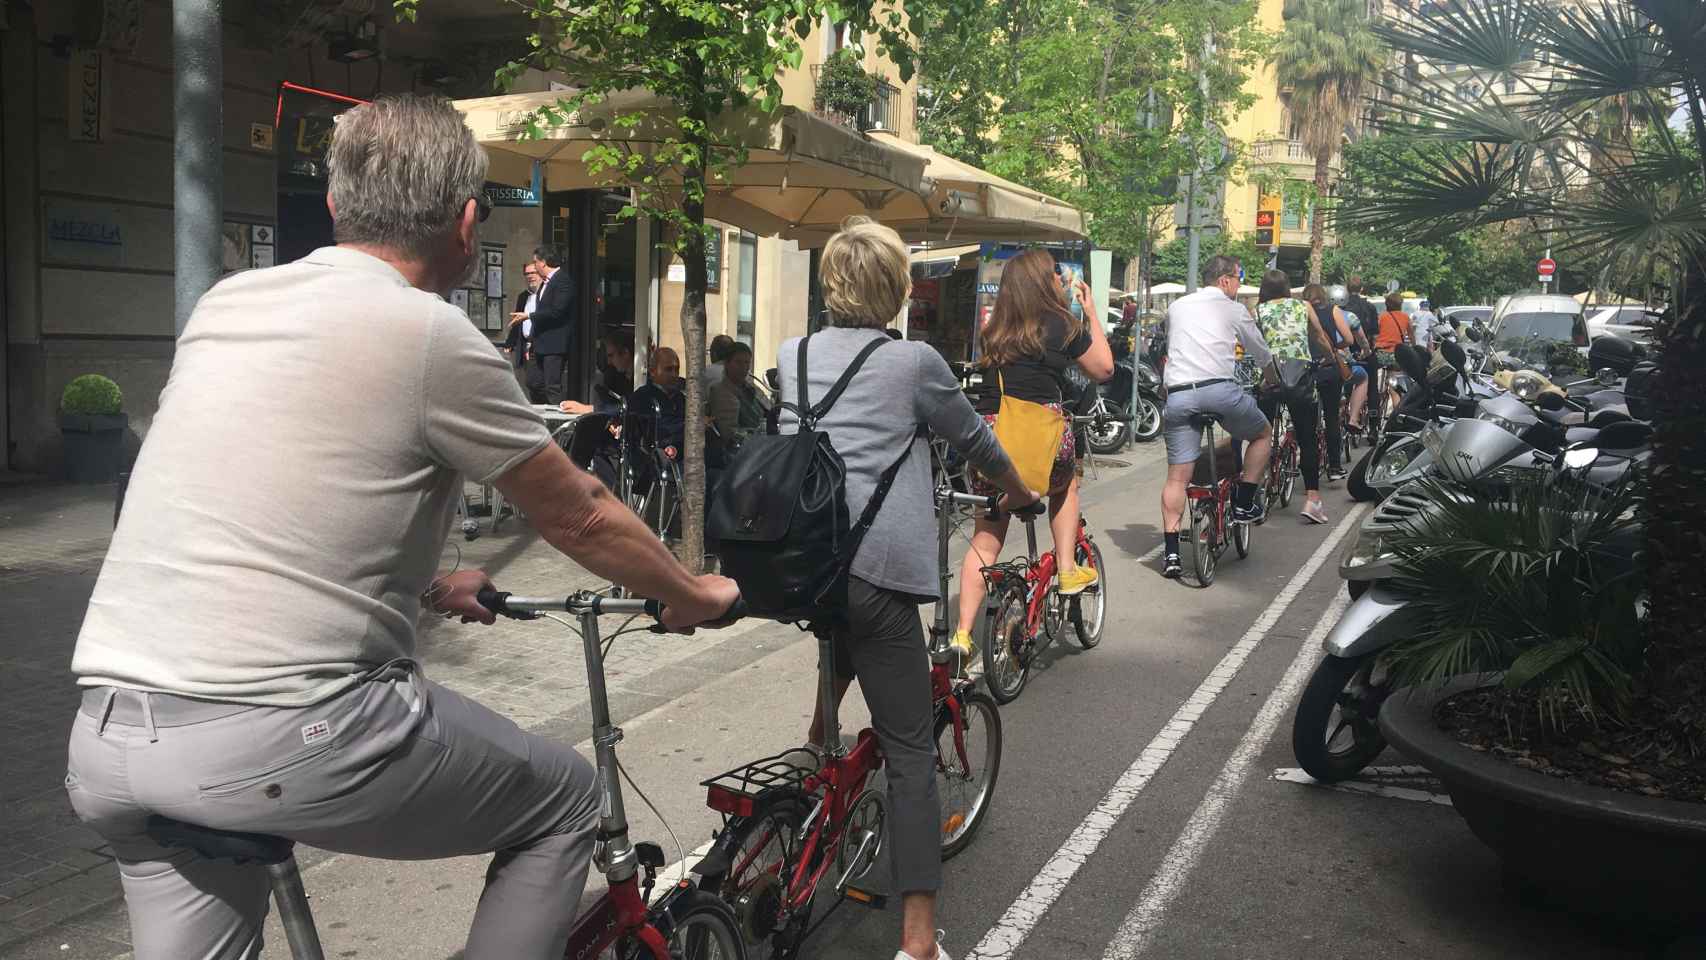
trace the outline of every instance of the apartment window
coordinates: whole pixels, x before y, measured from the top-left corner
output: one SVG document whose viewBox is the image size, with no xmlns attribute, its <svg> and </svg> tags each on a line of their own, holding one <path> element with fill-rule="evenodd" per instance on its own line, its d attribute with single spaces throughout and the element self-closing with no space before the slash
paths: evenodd
<svg viewBox="0 0 1706 960">
<path fill-rule="evenodd" d="M 750 346 L 754 345 L 755 325 L 756 272 L 756 258 L 757 238 L 755 234 L 742 231 L 739 235 L 736 268 L 737 274 L 735 286 L 737 290 L 735 336 L 737 340 Z"/>
</svg>

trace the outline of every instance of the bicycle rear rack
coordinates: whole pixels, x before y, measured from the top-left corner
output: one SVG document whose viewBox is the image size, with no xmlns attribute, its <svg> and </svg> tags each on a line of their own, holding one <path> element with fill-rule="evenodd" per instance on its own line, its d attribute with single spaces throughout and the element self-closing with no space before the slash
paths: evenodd
<svg viewBox="0 0 1706 960">
<path fill-rule="evenodd" d="M 804 770 L 785 760 L 787 752 L 758 760 L 702 781 L 701 785 L 707 788 L 707 805 L 712 809 L 725 814 L 744 817 L 752 814 L 758 801 L 768 792 L 781 788 L 799 786 L 811 775 L 811 771 Z"/>
</svg>

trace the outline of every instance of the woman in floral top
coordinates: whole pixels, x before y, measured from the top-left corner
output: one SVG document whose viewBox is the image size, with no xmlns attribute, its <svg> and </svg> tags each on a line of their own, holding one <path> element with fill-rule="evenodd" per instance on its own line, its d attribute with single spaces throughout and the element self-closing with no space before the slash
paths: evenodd
<svg viewBox="0 0 1706 960">
<path fill-rule="evenodd" d="M 1291 296 L 1288 277 L 1283 271 L 1274 270 L 1266 273 L 1262 280 L 1256 314 L 1259 326 L 1277 361 L 1291 360 L 1314 361 L 1324 360 L 1327 355 L 1313 343 L 1310 328 L 1316 317 L 1309 303 Z M 1304 520 L 1318 524 L 1329 522 L 1320 495 L 1320 462 L 1318 441 L 1319 411 L 1314 391 L 1310 390 L 1305 400 L 1287 404 L 1295 433 L 1306 496 L 1301 515 Z M 1271 420 L 1276 416 L 1279 402 L 1277 395 L 1268 392 L 1260 400 L 1261 407 Z"/>
</svg>

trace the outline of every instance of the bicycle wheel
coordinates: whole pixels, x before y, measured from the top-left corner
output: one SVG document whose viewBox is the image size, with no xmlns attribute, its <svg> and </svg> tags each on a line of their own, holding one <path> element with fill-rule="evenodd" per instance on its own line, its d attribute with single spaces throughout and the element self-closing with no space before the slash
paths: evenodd
<svg viewBox="0 0 1706 960">
<path fill-rule="evenodd" d="M 1294 496 L 1299 472 L 1299 462 L 1300 452 L 1294 428 L 1286 434 L 1282 447 L 1282 454 L 1278 461 L 1281 474 L 1279 504 L 1282 509 L 1288 507 Z"/>
<path fill-rule="evenodd" d="M 1006 586 L 986 602 L 978 620 L 977 641 L 983 652 L 985 682 L 997 703 L 1008 704 L 1019 695 L 1028 679 L 1028 663 L 1025 658 L 1028 641 L 1026 596 L 1022 588 Z"/>
<path fill-rule="evenodd" d="M 1274 446 L 1263 485 L 1263 492 L 1269 512 L 1282 505 L 1284 451 L 1286 447 L 1287 419 L 1286 409 L 1282 404 L 1271 423 Z"/>
<path fill-rule="evenodd" d="M 699 891 L 689 891 L 682 894 L 664 911 L 655 911 L 649 919 L 654 927 L 665 933 L 670 957 L 674 960 L 741 960 L 759 955 L 749 953 L 742 945 L 734 916 L 727 905 L 710 894 Z M 651 960 L 653 955 L 646 945 L 632 938 L 624 938 L 600 955 L 600 960 Z"/>
<path fill-rule="evenodd" d="M 1249 554 L 1253 524 L 1246 523 L 1232 524 L 1232 541 L 1240 559 L 1246 558 Z"/>
<path fill-rule="evenodd" d="M 968 846 L 987 814 L 999 773 L 1003 739 L 1000 716 L 994 699 L 979 691 L 972 691 L 960 703 L 960 729 L 956 732 L 945 704 L 938 705 L 936 714 L 937 780 L 942 818 L 941 832 L 942 860 L 949 860 Z M 964 747 L 963 760 L 960 750 L 961 741 Z"/>
<path fill-rule="evenodd" d="M 1217 562 L 1217 529 L 1214 500 L 1210 497 L 1191 500 L 1189 515 L 1189 539 L 1181 538 L 1181 543 L 1189 543 L 1191 547 L 1193 571 L 1199 587 L 1206 588 L 1213 583 Z"/>
<path fill-rule="evenodd" d="M 1105 617 L 1107 586 L 1107 573 L 1099 546 L 1092 540 L 1080 541 L 1075 550 L 1076 563 L 1088 566 L 1097 571 L 1099 578 L 1097 583 L 1071 599 L 1068 618 L 1072 623 L 1081 647 L 1089 650 L 1100 643 Z"/>
<path fill-rule="evenodd" d="M 731 910 L 747 954 L 756 959 L 781 954 L 796 948 L 810 920 L 811 903 L 790 917 L 782 914 L 788 885 L 798 866 L 803 838 L 798 833 L 807 812 L 807 798 L 796 789 L 788 789 L 763 802 L 751 816 L 730 821 L 725 830 L 734 831 L 728 873 L 721 875 L 707 875 L 701 878 L 701 888 L 716 894 Z"/>
</svg>

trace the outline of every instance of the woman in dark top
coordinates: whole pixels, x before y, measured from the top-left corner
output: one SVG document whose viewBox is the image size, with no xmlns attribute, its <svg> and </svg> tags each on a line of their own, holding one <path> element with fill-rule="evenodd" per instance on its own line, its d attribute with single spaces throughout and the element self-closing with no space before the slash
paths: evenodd
<svg viewBox="0 0 1706 960">
<path fill-rule="evenodd" d="M 1094 381 L 1104 381 L 1114 372 L 1111 350 L 1099 323 L 1076 318 L 1068 307 L 1069 298 L 1076 298 L 1086 319 L 1096 316 L 1087 286 L 1080 280 L 1068 290 L 1047 250 L 1032 250 L 1014 257 L 1006 263 L 992 317 L 981 332 L 983 392 L 977 409 L 993 427 L 1002 396 L 1048 405 L 1063 416 L 1059 446 L 1049 484 L 1049 515 L 1056 551 L 1060 592 L 1068 595 L 1082 591 L 1097 581 L 1096 571 L 1076 566 L 1074 550 L 1080 515 L 1073 434 L 1062 389 L 1065 371 L 1075 363 Z M 998 559 L 1009 524 L 1006 513 L 996 519 L 978 518 L 971 546 L 962 564 L 959 622 L 950 644 L 967 658 L 974 652 L 969 628 L 986 593 L 980 570 Z M 974 474 L 974 487 L 985 496 L 996 492 Z"/>
</svg>

